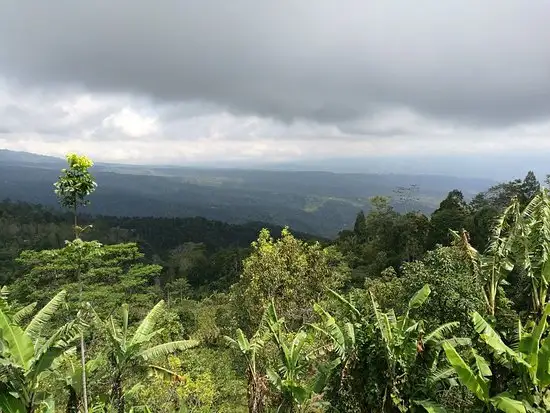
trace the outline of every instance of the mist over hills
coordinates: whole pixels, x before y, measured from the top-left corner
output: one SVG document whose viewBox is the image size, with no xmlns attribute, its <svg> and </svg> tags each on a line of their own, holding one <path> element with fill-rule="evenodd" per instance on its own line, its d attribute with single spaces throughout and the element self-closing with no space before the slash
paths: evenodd
<svg viewBox="0 0 550 413">
<path fill-rule="evenodd" d="M 517 178 L 524 178 L 528 171 L 532 170 L 540 179 L 550 172 L 550 154 L 544 152 L 533 154 L 475 154 L 461 155 L 393 156 L 389 157 L 381 156 L 314 159 L 307 159 L 295 162 L 264 164 L 262 169 L 302 171 L 312 170 L 342 173 L 389 174 L 408 175 L 441 175 L 446 177 L 479 178 L 487 180 L 505 181 Z"/>
<path fill-rule="evenodd" d="M 442 175 L 339 173 L 325 171 L 273 170 L 113 164 L 97 163 L 92 170 L 99 185 L 88 211 L 94 214 L 126 216 L 188 217 L 198 216 L 231 223 L 260 222 L 289 226 L 296 230 L 318 235 L 331 237 L 352 224 L 356 213 L 361 209 L 369 210 L 369 198 L 376 195 L 393 196 L 396 188 L 417 185 L 419 189 L 406 206 L 395 202 L 396 209 L 417 209 L 430 213 L 450 190 L 458 188 L 469 198 L 495 183 L 490 179 L 455 177 Z M 57 202 L 52 185 L 65 163 L 63 159 L 0 149 L 0 197 L 54 206 Z"/>
</svg>

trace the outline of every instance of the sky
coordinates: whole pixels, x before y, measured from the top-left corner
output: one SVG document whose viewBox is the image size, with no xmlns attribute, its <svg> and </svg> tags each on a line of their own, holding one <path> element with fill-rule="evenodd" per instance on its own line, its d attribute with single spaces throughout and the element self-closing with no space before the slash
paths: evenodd
<svg viewBox="0 0 550 413">
<path fill-rule="evenodd" d="M 96 160 L 135 163 L 274 163 L 314 159 L 354 157 L 504 155 L 550 153 L 550 0 L 424 0 L 416 2 L 399 0 L 370 1 L 360 0 L 156 0 L 97 0 L 84 2 L 71 0 L 0 0 L 0 148 L 60 156 L 70 151 L 84 152 Z"/>
</svg>

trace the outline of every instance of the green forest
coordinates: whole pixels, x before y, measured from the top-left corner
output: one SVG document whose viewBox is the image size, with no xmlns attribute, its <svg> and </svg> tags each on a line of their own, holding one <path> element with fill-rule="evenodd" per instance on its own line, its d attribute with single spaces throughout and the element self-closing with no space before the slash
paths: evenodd
<svg viewBox="0 0 550 413">
<path fill-rule="evenodd" d="M 89 198 L 101 182 L 95 182 L 92 160 L 72 153 L 52 188 L 65 211 L 5 199 L 0 207 L 0 413 L 68 412 L 253 412 L 508 412 L 550 412 L 550 305 L 548 294 L 550 279 L 550 192 L 530 171 L 525 178 L 498 184 L 468 200 L 459 189 L 452 190 L 430 216 L 416 210 L 414 186 L 395 191 L 405 212 L 396 212 L 389 197 L 372 196 L 368 213 L 359 212 L 353 225 L 331 240 L 260 223 L 237 225 L 197 218 L 114 217 L 86 215 Z"/>
</svg>

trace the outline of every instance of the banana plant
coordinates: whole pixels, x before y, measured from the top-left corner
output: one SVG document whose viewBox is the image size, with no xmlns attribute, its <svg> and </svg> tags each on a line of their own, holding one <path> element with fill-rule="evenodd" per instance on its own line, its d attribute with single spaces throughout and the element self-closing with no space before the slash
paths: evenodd
<svg viewBox="0 0 550 413">
<path fill-rule="evenodd" d="M 541 316 L 548 300 L 548 291 L 550 284 L 550 195 L 548 189 L 542 188 L 533 198 L 521 212 L 517 214 L 516 225 L 517 243 L 516 260 L 523 272 L 531 282 L 531 297 L 534 313 L 539 317 Z"/>
<path fill-rule="evenodd" d="M 31 303 L 17 310 L 13 307 L 10 301 L 9 296 L 9 290 L 7 286 L 2 286 L 0 289 L 0 307 L 4 312 L 10 316 L 13 323 L 19 324 L 27 318 L 32 315 L 37 305 L 36 302 Z"/>
<path fill-rule="evenodd" d="M 382 401 L 381 411 L 392 411 L 396 409 L 404 412 L 410 410 L 409 401 L 403 395 L 403 391 L 400 384 L 403 378 L 409 376 L 416 365 L 417 357 L 424 354 L 427 349 L 435 349 L 450 340 L 457 344 L 468 344 L 470 340 L 458 338 L 447 338 L 446 336 L 459 326 L 459 322 L 450 322 L 442 325 L 427 334 L 424 330 L 424 322 L 415 320 L 410 317 L 411 311 L 422 306 L 432 292 L 427 284 L 417 291 L 409 301 L 406 311 L 402 316 L 397 317 L 394 311 L 390 310 L 385 313 L 381 311 L 377 302 L 371 293 L 371 299 L 376 327 L 379 331 L 385 352 L 388 379 Z M 439 358 L 435 356 L 432 360 L 431 370 L 435 369 Z"/>
<path fill-rule="evenodd" d="M 489 315 L 494 316 L 497 305 L 497 299 L 499 287 L 506 284 L 506 277 L 514 267 L 521 271 L 529 279 L 531 284 L 530 294 L 533 312 L 540 317 L 548 300 L 548 292 L 550 285 L 550 194 L 548 189 L 542 188 L 522 210 L 519 200 L 515 199 L 497 220 L 488 249 L 482 255 L 469 244 L 466 232 L 459 233 L 451 231 L 456 244 L 461 247 L 470 262 L 472 270 L 483 282 L 483 291 L 488 309 Z"/>
<path fill-rule="evenodd" d="M 283 319 L 278 317 L 273 301 L 267 307 L 267 324 L 272 334 L 272 341 L 276 344 L 280 361 L 277 369 L 267 368 L 267 376 L 269 380 L 282 397 L 282 401 L 277 410 L 291 413 L 305 411 L 310 407 L 322 405 L 322 395 L 332 371 L 340 361 L 331 361 L 324 363 L 315 363 L 316 349 L 309 351 L 309 345 L 312 340 L 312 336 L 302 329 L 295 333 L 290 333 L 286 330 Z M 309 373 L 313 368 L 317 373 L 311 377 Z"/>
<path fill-rule="evenodd" d="M 176 373 L 153 362 L 177 351 L 183 351 L 196 346 L 200 343 L 195 340 L 184 340 L 169 342 L 151 346 L 151 341 L 161 333 L 162 329 L 155 329 L 158 318 L 165 306 L 164 300 L 155 305 L 138 326 L 134 333 L 130 335 L 128 323 L 128 304 L 122 305 L 121 312 L 122 324 L 121 328 L 117 327 L 112 316 L 104 322 L 96 314 L 96 322 L 100 324 L 106 332 L 111 345 L 107 355 L 112 367 L 111 394 L 110 393 L 111 403 L 118 413 L 124 413 L 125 409 L 124 392 L 124 382 L 130 375 L 147 371 L 173 378 L 182 378 Z"/>
<path fill-rule="evenodd" d="M 312 325 L 315 330 L 319 331 L 331 341 L 331 349 L 337 356 L 336 361 L 341 363 L 340 383 L 341 385 L 348 369 L 355 362 L 358 349 L 357 336 L 374 337 L 371 333 L 372 329 L 377 332 L 374 339 L 379 341 L 379 347 L 383 348 L 387 381 L 380 405 L 375 407 L 380 411 L 392 411 L 396 409 L 408 412 L 410 402 L 404 396 L 402 386 L 413 369 L 419 368 L 417 362 L 421 357 L 423 363 L 428 364 L 428 371 L 432 374 L 426 378 L 426 386 L 434 382 L 436 374 L 440 376 L 449 376 L 452 370 L 448 369 L 443 370 L 439 369 L 440 353 L 444 342 L 450 342 L 456 345 L 470 345 L 470 340 L 466 338 L 449 338 L 451 332 L 459 326 L 458 322 L 446 323 L 429 332 L 424 332 L 424 322 L 411 319 L 411 312 L 423 305 L 430 295 L 431 291 L 428 285 L 424 285 L 409 301 L 406 312 L 398 317 L 393 310 L 382 312 L 373 294 L 370 294 L 373 317 L 370 313 L 362 313 L 350 299 L 346 299 L 335 291 L 330 291 L 331 295 L 347 308 L 350 321 L 344 322 L 339 321 L 318 305 L 314 307 L 322 322 Z"/>
<path fill-rule="evenodd" d="M 475 330 L 498 362 L 511 371 L 521 384 L 521 388 L 515 395 L 508 392 L 495 395 L 490 395 L 492 373 L 489 363 L 473 349 L 470 350 L 470 362 L 465 361 L 452 344 L 447 342 L 443 345 L 448 361 L 455 371 L 459 381 L 481 401 L 486 405 L 507 413 L 543 412 L 550 410 L 550 336 L 548 336 L 548 326 L 547 319 L 550 314 L 550 304 L 547 304 L 539 321 L 530 325 L 528 331 L 518 320 L 517 337 L 517 343 L 513 346 L 507 345 L 501 337 L 479 313 L 473 312 L 471 317 Z"/>
<path fill-rule="evenodd" d="M 67 413 L 78 413 L 83 406 L 83 394 L 82 369 L 81 364 L 76 355 L 76 346 L 67 351 L 53 362 L 51 371 L 45 379 L 66 390 L 68 394 L 65 411 Z M 105 360 L 100 356 L 86 362 L 86 375 L 88 376 L 98 370 Z"/>
<path fill-rule="evenodd" d="M 481 281 L 483 294 L 489 315 L 494 317 L 496 312 L 498 295 L 501 286 L 506 285 L 506 279 L 514 267 L 513 253 L 519 230 L 520 202 L 516 199 L 508 206 L 497 220 L 494 227 L 491 235 L 491 239 L 486 251 L 482 254 L 470 244 L 467 232 L 463 229 L 460 233 L 451 229 L 450 232 L 454 240 L 454 244 L 460 248 L 463 252 L 470 265 L 473 275 Z"/>
<path fill-rule="evenodd" d="M 328 312 L 315 302 L 314 310 L 321 319 L 320 323 L 311 324 L 311 327 L 320 332 L 325 337 L 329 339 L 331 343 L 331 347 L 329 350 L 336 354 L 337 358 L 334 360 L 341 365 L 340 383 L 342 383 L 348 371 L 349 366 L 356 358 L 357 349 L 356 344 L 356 326 L 360 325 L 350 322 L 346 322 L 340 323 Z M 338 294 L 334 292 L 332 294 Z"/>
<path fill-rule="evenodd" d="M 49 394 L 41 389 L 41 380 L 53 367 L 55 361 L 71 348 L 78 338 L 79 326 L 79 321 L 73 321 L 51 331 L 50 321 L 60 307 L 65 303 L 66 291 L 60 292 L 35 314 L 25 327 L 21 323 L 23 319 L 31 315 L 35 305 L 28 306 L 18 311 L 13 311 L 7 301 L 7 292 L 4 288 L 0 300 L 0 411 L 12 413 L 34 412 L 41 408 L 51 411 L 52 402 Z"/>
<path fill-rule="evenodd" d="M 260 373 L 257 361 L 259 354 L 272 336 L 272 332 L 266 327 L 266 320 L 267 310 L 266 310 L 258 329 L 249 340 L 240 328 L 236 330 L 236 338 L 225 336 L 225 340 L 233 347 L 235 348 L 245 357 L 247 365 L 247 375 L 248 409 L 249 413 L 256 413 L 263 412 L 265 408 L 266 387 L 265 376 Z"/>
</svg>

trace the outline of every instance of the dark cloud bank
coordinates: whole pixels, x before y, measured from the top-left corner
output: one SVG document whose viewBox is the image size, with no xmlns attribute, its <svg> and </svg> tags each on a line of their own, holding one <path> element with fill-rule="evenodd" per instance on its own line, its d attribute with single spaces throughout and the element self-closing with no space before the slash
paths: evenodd
<svg viewBox="0 0 550 413">
<path fill-rule="evenodd" d="M 550 5 L 547 1 L 468 0 L 412 2 L 389 0 L 375 2 L 361 1 L 234 0 L 158 1 L 125 0 L 67 1 L 0 0 L 0 74 L 17 79 L 24 84 L 51 88 L 83 85 L 93 91 L 126 92 L 143 95 L 162 102 L 195 101 L 220 105 L 236 113 L 255 114 L 285 120 L 304 118 L 327 123 L 342 123 L 388 109 L 407 107 L 426 116 L 466 124 L 496 127 L 542 119 L 550 113 Z"/>
</svg>

